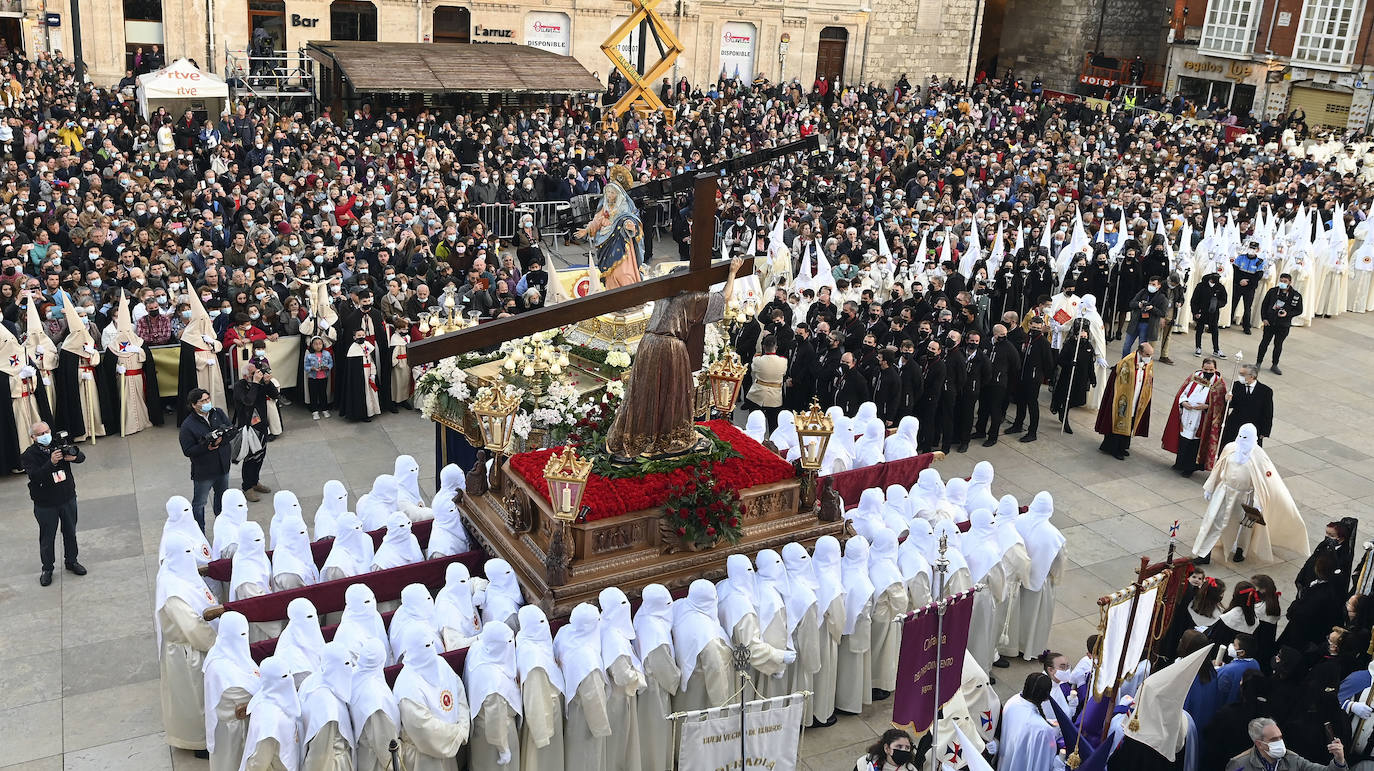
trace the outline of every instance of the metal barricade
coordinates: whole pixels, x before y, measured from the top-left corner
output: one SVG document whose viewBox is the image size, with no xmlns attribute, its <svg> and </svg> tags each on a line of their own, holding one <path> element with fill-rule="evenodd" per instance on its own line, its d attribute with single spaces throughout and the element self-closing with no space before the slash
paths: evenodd
<svg viewBox="0 0 1374 771">
<path fill-rule="evenodd" d="M 571 208 L 571 203 L 560 201 L 541 201 L 524 203 L 516 210 L 522 213 L 527 212 L 533 213 L 535 226 L 543 239 L 547 239 L 556 244 L 558 239 L 567 235 L 568 231 L 566 216 Z"/>
<path fill-rule="evenodd" d="M 482 223 L 487 233 L 495 235 L 504 240 L 509 240 L 515 238 L 517 217 L 515 208 L 508 204 L 495 203 L 491 204 L 479 204 L 470 208 Z"/>
</svg>

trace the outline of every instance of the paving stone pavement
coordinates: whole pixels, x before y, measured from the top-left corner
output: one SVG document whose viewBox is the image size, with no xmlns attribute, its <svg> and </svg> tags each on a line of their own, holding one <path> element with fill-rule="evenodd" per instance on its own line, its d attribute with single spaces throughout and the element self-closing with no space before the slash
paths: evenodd
<svg viewBox="0 0 1374 771">
<path fill-rule="evenodd" d="M 178 451 L 175 428 L 169 424 L 125 439 L 105 438 L 84 447 L 89 460 L 75 474 L 80 497 L 81 559 L 91 573 L 82 579 L 59 571 L 48 589 L 37 584 L 36 530 L 23 477 L 0 480 L 0 529 L 9 534 L 0 549 L 0 769 L 203 770 L 207 765 L 187 752 L 169 749 L 162 741 L 157 659 L 152 624 L 156 551 L 168 495 L 191 495 L 187 463 Z M 1043 425 L 1038 443 L 1007 442 L 954 455 L 938 466 L 943 476 L 967 475 L 979 459 L 994 462 L 996 494 L 1013 493 L 1024 503 L 1041 488 L 1052 492 L 1056 501 L 1055 523 L 1068 538 L 1070 564 L 1060 588 L 1051 645 L 1074 659 L 1096 625 L 1096 598 L 1124 585 L 1141 556 L 1162 557 L 1173 520 L 1182 520 L 1180 542 L 1185 550 L 1196 532 L 1203 507 L 1200 474 L 1186 481 L 1167 469 L 1172 459 L 1158 444 L 1172 394 L 1195 366 L 1189 336 L 1174 337 L 1175 366 L 1157 365 L 1152 437 L 1134 441 L 1132 457 L 1122 463 L 1098 452 L 1091 410 L 1075 410 L 1073 436 Z M 1345 314 L 1289 336 L 1281 378 L 1265 370 L 1260 377 L 1275 389 L 1276 415 L 1273 437 L 1265 444 L 1301 509 L 1315 543 L 1326 520 L 1374 513 L 1374 427 L 1361 386 L 1374 376 L 1374 316 Z M 338 477 L 356 498 L 378 474 L 390 471 L 396 454 L 411 453 L 422 463 L 422 488 L 434 490 L 433 429 L 414 412 L 383 416 L 370 424 L 349 424 L 336 418 L 315 422 L 296 407 L 287 409 L 285 434 L 270 445 L 262 482 L 297 492 L 308 518 L 314 515 L 323 482 Z M 803 769 L 845 769 L 888 724 L 890 701 L 833 725 L 804 733 Z M 1286 592 L 1304 555 L 1279 550 L 1280 564 L 1245 564 L 1246 573 L 1268 572 Z M 1231 354 L 1239 345 L 1252 357 L 1260 339 L 1233 328 L 1222 333 L 1223 348 Z M 1004 697 L 1015 691 L 1031 666 L 1018 661 L 1010 670 L 996 670 Z M 250 507 L 252 517 L 265 525 L 271 516 L 270 496 Z M 1231 584 L 1244 577 L 1228 567 L 1214 566 L 1211 572 Z"/>
</svg>

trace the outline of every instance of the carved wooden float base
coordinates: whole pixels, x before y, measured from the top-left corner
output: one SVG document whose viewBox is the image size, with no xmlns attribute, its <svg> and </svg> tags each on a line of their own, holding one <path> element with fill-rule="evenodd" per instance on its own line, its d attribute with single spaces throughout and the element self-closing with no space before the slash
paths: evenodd
<svg viewBox="0 0 1374 771">
<path fill-rule="evenodd" d="M 470 534 L 487 552 L 510 562 L 528 602 L 539 605 L 550 617 L 565 616 L 580 602 L 595 602 L 601 589 L 616 585 L 633 598 L 649 583 L 660 583 L 674 591 L 701 577 L 714 580 L 724 576 L 726 557 L 740 552 L 752 558 L 761 549 L 777 549 L 794 540 L 810 547 L 821 535 L 841 535 L 843 521 L 821 521 L 816 510 L 800 511 L 801 480 L 795 478 L 739 490 L 747 507 L 741 540 L 734 544 L 722 541 L 715 547 L 699 551 L 677 550 L 671 533 L 660 532 L 660 521 L 668 517 L 662 506 L 589 522 L 561 522 L 554 518 L 547 502 L 515 474 L 506 469 L 500 484 L 501 494 L 466 495 L 458 502 Z"/>
</svg>

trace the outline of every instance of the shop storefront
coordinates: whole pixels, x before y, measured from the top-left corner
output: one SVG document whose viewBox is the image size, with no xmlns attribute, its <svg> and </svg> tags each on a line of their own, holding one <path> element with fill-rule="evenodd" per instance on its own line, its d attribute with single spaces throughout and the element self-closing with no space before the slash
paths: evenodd
<svg viewBox="0 0 1374 771">
<path fill-rule="evenodd" d="M 1176 93 L 1193 103 L 1201 110 L 1225 109 L 1242 116 L 1252 110 L 1261 111 L 1259 101 L 1263 91 L 1265 64 L 1258 62 L 1201 55 L 1192 47 L 1175 46 L 1171 51 L 1169 66 L 1170 82 L 1166 84 L 1166 91 L 1171 94 Z"/>
<path fill-rule="evenodd" d="M 1287 109 L 1289 113 L 1296 109 L 1302 109 L 1306 116 L 1306 123 L 1311 128 L 1323 127 L 1341 129 L 1347 129 L 1350 118 L 1353 95 L 1350 89 L 1337 90 L 1339 86 L 1322 87 L 1309 83 L 1307 84 L 1295 84 L 1290 88 Z"/>
</svg>

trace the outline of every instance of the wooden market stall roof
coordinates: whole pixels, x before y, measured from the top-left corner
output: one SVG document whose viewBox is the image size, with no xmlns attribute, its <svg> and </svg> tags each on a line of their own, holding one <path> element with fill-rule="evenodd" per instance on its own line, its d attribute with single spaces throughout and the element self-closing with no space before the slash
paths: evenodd
<svg viewBox="0 0 1374 771">
<path fill-rule="evenodd" d="M 601 91 L 606 87 L 574 58 L 523 45 L 415 43 L 341 41 L 315 41 L 308 44 L 307 52 L 314 58 L 331 60 L 358 92 L 483 93 L 572 93 Z"/>
</svg>

